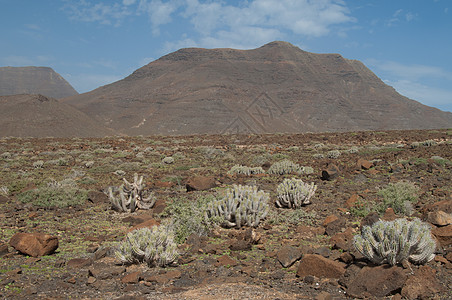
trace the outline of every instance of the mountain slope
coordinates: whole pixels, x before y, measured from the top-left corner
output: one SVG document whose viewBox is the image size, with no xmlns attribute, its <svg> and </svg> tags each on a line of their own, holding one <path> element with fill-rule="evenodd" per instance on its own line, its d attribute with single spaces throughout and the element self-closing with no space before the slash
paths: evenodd
<svg viewBox="0 0 452 300">
<path fill-rule="evenodd" d="M 248 50 L 187 48 L 169 54 L 141 68 L 122 80 L 86 93 L 63 100 L 115 130 L 129 135 L 148 134 L 239 133 L 252 132 L 256 133 L 404 129 L 418 129 L 452 127 L 452 114 L 426 106 L 402 96 L 385 84 L 360 62 L 346 59 L 337 54 L 317 54 L 306 52 L 286 42 L 273 42 L 256 49 Z"/>
<path fill-rule="evenodd" d="M 101 137 L 115 134 L 111 130 L 100 125 L 85 114 L 71 106 L 60 102 L 58 100 L 40 95 L 36 95 L 22 94 L 23 95 L 0 96 L 0 137 L 10 136 L 19 137 Z"/>
<path fill-rule="evenodd" d="M 60 75 L 52 69 L 48 67 L 0 67 L 0 96 L 20 94 L 41 94 L 47 96 L 47 97 L 60 98 L 72 96 L 78 94 L 76 90 Z"/>
</svg>

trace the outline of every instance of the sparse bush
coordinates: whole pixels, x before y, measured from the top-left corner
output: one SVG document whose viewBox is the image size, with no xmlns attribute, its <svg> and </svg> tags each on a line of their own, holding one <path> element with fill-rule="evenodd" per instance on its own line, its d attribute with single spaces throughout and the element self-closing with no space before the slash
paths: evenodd
<svg viewBox="0 0 452 300">
<path fill-rule="evenodd" d="M 43 160 L 39 160 L 34 162 L 33 161 L 33 166 L 35 169 L 39 169 L 43 167 L 44 163 L 44 161 Z"/>
<path fill-rule="evenodd" d="M 134 182 L 132 183 L 128 182 L 124 177 L 123 179 L 124 183 L 118 188 L 113 189 L 111 186 L 108 190 L 108 195 L 113 209 L 120 212 L 133 212 L 137 209 L 148 209 L 152 208 L 156 200 L 152 192 L 146 190 L 143 181 L 143 176 L 138 177 L 138 174 L 134 173 Z M 147 197 L 144 195 L 147 194 Z"/>
<path fill-rule="evenodd" d="M 88 192 L 86 190 L 78 188 L 76 184 L 73 180 L 65 180 L 61 181 L 50 181 L 47 186 L 41 187 L 18 194 L 17 199 L 23 203 L 31 203 L 36 206 L 48 208 L 58 207 L 60 208 L 64 207 L 81 205 L 86 201 Z"/>
<path fill-rule="evenodd" d="M 313 158 L 316 159 L 323 159 L 325 156 L 323 154 L 319 153 L 315 153 L 314 155 L 313 153 Z"/>
<path fill-rule="evenodd" d="M 169 156 L 170 157 L 166 157 L 161 161 L 165 164 L 171 164 L 175 162 L 173 161 L 175 161 L 173 157 Z"/>
<path fill-rule="evenodd" d="M 332 150 L 327 152 L 327 157 L 331 159 L 335 159 L 339 157 L 341 154 L 342 153 L 338 150 Z"/>
<path fill-rule="evenodd" d="M 410 148 L 414 149 L 420 147 L 421 143 L 419 142 L 413 142 L 410 144 Z"/>
<path fill-rule="evenodd" d="M 423 141 L 422 144 L 422 145 L 427 147 L 434 146 L 438 143 L 437 142 L 433 140 L 425 140 L 427 141 Z"/>
<path fill-rule="evenodd" d="M 317 187 L 314 183 L 309 184 L 305 183 L 300 179 L 290 179 L 286 178 L 282 183 L 278 185 L 277 190 L 277 196 L 276 205 L 279 207 L 285 207 L 290 208 L 297 209 L 305 205 L 309 204 L 311 199 L 315 192 Z"/>
<path fill-rule="evenodd" d="M 92 161 L 87 161 L 83 163 L 86 168 L 90 168 L 94 165 L 94 161 L 90 160 Z"/>
<path fill-rule="evenodd" d="M 354 245 L 357 251 L 374 263 L 379 264 L 387 263 L 391 265 L 395 265 L 404 261 L 408 260 L 416 264 L 424 264 L 433 259 L 436 246 L 435 241 L 432 239 L 429 226 L 416 218 L 410 222 L 404 219 L 398 219 L 394 221 L 378 221 L 371 226 L 364 226 L 361 235 L 356 235 L 354 239 Z"/>
<path fill-rule="evenodd" d="M 12 156 L 13 155 L 9 152 L 3 152 L 0 156 L 0 158 L 5 159 L 10 159 Z"/>
<path fill-rule="evenodd" d="M 296 173 L 297 174 L 302 174 L 303 172 L 303 167 L 289 160 L 283 160 L 273 164 L 268 170 L 268 174 L 275 174 L 280 175 Z"/>
<path fill-rule="evenodd" d="M 324 148 L 326 146 L 322 143 L 318 143 L 313 146 L 313 148 L 317 150 Z"/>
<path fill-rule="evenodd" d="M 349 150 L 348 148 L 348 153 L 353 154 L 357 153 L 359 152 L 359 148 L 355 146 L 351 147 Z"/>
<path fill-rule="evenodd" d="M 149 228 L 145 227 L 140 229 L 134 230 L 128 233 L 126 239 L 120 243 L 115 251 L 115 255 L 121 262 L 129 264 L 145 262 L 150 267 L 157 266 L 164 267 L 173 264 L 176 260 L 179 254 L 177 249 L 177 245 L 174 241 L 174 234 L 172 230 L 169 226 L 162 225 Z"/>
<path fill-rule="evenodd" d="M 256 186 L 251 186 L 233 185 L 233 187 L 227 189 L 224 196 L 217 200 L 208 203 L 206 214 L 206 218 L 221 217 L 224 221 L 222 225 L 226 227 L 235 227 L 239 228 L 243 226 L 257 227 L 261 220 L 265 219 L 269 211 L 268 198 L 269 200 L 269 194 L 258 190 Z"/>
<path fill-rule="evenodd" d="M 9 196 L 10 192 L 8 187 L 6 186 L 1 186 L 0 189 L 0 195 Z"/>
<path fill-rule="evenodd" d="M 417 201 L 419 188 L 411 182 L 407 181 L 399 181 L 401 182 L 387 184 L 389 185 L 384 188 L 379 190 L 377 194 L 383 198 L 382 202 L 377 207 L 378 212 L 383 213 L 389 207 L 393 208 L 394 212 L 400 214 L 408 215 L 411 213 L 410 208 L 413 202 Z"/>
<path fill-rule="evenodd" d="M 212 196 L 206 197 L 201 196 L 196 199 L 196 201 L 192 201 L 182 198 L 178 198 L 167 204 L 167 206 L 164 211 L 159 216 L 164 218 L 168 217 L 171 218 L 172 226 L 174 228 L 175 242 L 179 244 L 184 243 L 187 238 L 192 234 L 202 236 L 207 234 L 211 225 L 217 222 L 217 219 L 205 219 L 205 213 L 209 203 L 215 200 Z"/>
<path fill-rule="evenodd" d="M 234 174 L 251 176 L 250 175 L 262 174 L 266 172 L 261 168 L 263 167 L 249 167 L 241 165 L 235 165 L 230 169 L 231 170 L 227 173 L 232 175 Z"/>
</svg>

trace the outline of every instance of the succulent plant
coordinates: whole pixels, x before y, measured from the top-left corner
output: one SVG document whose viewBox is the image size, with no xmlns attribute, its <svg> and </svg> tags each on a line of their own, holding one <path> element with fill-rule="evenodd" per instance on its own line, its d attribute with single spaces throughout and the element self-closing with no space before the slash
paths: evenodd
<svg viewBox="0 0 452 300">
<path fill-rule="evenodd" d="M 304 182 L 300 179 L 290 179 L 286 178 L 282 183 L 278 185 L 277 190 L 277 196 L 276 205 L 279 207 L 285 207 L 297 209 L 304 205 L 309 204 L 311 198 L 314 194 L 317 188 L 317 187 L 314 183 L 308 184 Z"/>
<path fill-rule="evenodd" d="M 177 245 L 174 241 L 174 234 L 171 228 L 165 225 L 161 225 L 150 228 L 145 227 L 140 229 L 134 230 L 128 233 L 125 240 L 119 244 L 115 252 L 115 256 L 122 262 L 128 264 L 146 262 L 150 267 L 155 266 L 164 267 L 173 264 L 177 258 L 179 254 L 177 249 Z"/>
<path fill-rule="evenodd" d="M 416 218 L 412 222 L 405 219 L 397 219 L 393 221 L 378 221 L 371 226 L 364 226 L 361 235 L 354 236 L 354 245 L 357 251 L 374 263 L 379 264 L 387 263 L 391 265 L 395 265 L 406 260 L 408 260 L 416 264 L 424 264 L 433 259 L 436 246 L 436 242 L 432 239 L 429 226 Z"/>
<path fill-rule="evenodd" d="M 223 217 L 225 222 L 222 224 L 226 227 L 235 227 L 239 228 L 243 226 L 257 227 L 261 221 L 266 217 L 269 211 L 268 198 L 269 200 L 269 194 L 258 190 L 256 186 L 251 186 L 233 185 L 233 187 L 227 189 L 224 196 L 217 200 L 208 203 L 206 214 L 206 218 L 219 217 Z"/>
<path fill-rule="evenodd" d="M 230 170 L 228 173 L 229 174 L 238 174 L 250 176 L 251 175 L 262 174 L 266 172 L 261 168 L 263 167 L 249 167 L 241 165 L 234 165 Z"/>
<path fill-rule="evenodd" d="M 144 194 L 147 192 L 143 183 L 143 176 L 138 177 L 138 176 L 135 172 L 134 177 L 134 182 L 132 183 L 128 182 L 124 177 L 123 179 L 124 183 L 118 188 L 114 189 L 110 186 L 108 190 L 108 195 L 113 209 L 122 212 L 133 212 L 137 209 L 148 209 L 152 208 L 156 200 L 153 193 L 149 193 L 145 199 Z"/>
<path fill-rule="evenodd" d="M 338 158 L 341 154 L 342 153 L 338 150 L 332 150 L 327 152 L 327 157 L 333 159 Z"/>
<path fill-rule="evenodd" d="M 275 174 L 280 175 L 296 173 L 296 174 L 300 174 L 304 173 L 304 168 L 297 164 L 292 162 L 292 161 L 286 159 L 275 163 L 269 168 L 268 173 L 269 174 Z"/>
</svg>

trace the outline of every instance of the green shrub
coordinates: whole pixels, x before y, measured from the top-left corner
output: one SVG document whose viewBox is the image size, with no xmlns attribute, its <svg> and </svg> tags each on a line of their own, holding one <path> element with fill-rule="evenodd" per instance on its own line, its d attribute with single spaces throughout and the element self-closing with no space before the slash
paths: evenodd
<svg viewBox="0 0 452 300">
<path fill-rule="evenodd" d="M 64 207 L 81 205 L 87 200 L 87 196 L 88 192 L 86 190 L 78 188 L 75 184 L 66 182 L 52 182 L 46 186 L 27 191 L 21 193 L 17 196 L 18 200 L 24 203 L 31 203 L 36 206 L 47 208 L 52 208 L 56 207 L 60 208 Z"/>
<path fill-rule="evenodd" d="M 388 263 L 392 266 L 407 260 L 417 264 L 424 264 L 433 259 L 436 246 L 436 242 L 432 239 L 429 225 L 417 219 L 410 222 L 404 219 L 398 219 L 394 221 L 378 221 L 371 226 L 364 226 L 361 235 L 354 236 L 354 245 L 357 251 L 374 263 L 379 264 Z"/>
<path fill-rule="evenodd" d="M 214 200 L 213 196 L 208 197 L 198 197 L 196 201 L 192 201 L 182 198 L 177 198 L 167 204 L 167 206 L 164 211 L 160 215 L 161 218 L 170 217 L 174 228 L 175 242 L 179 244 L 183 243 L 192 233 L 200 236 L 205 235 L 209 232 L 210 228 L 215 221 L 216 220 L 206 220 L 205 215 L 208 203 Z"/>
<path fill-rule="evenodd" d="M 399 181 L 401 182 L 387 184 L 388 186 L 378 191 L 378 195 L 382 197 L 382 201 L 377 207 L 378 213 L 384 213 L 387 208 L 391 207 L 395 213 L 409 215 L 412 213 L 412 203 L 418 200 L 418 194 L 419 188 L 411 182 L 407 181 Z"/>
<path fill-rule="evenodd" d="M 174 241 L 174 234 L 170 226 L 163 225 L 158 226 L 154 226 L 151 228 L 143 228 L 132 231 L 128 233 L 126 239 L 120 243 L 115 251 L 115 256 L 122 262 L 128 264 L 146 262 L 150 267 L 155 266 L 165 267 L 175 262 L 179 254 L 177 249 L 177 245 Z"/>
</svg>

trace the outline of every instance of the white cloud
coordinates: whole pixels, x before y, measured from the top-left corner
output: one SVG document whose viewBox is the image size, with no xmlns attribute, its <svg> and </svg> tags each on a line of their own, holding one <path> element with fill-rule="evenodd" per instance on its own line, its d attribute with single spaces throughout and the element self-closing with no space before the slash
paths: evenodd
<svg viewBox="0 0 452 300">
<path fill-rule="evenodd" d="M 391 61 L 382 61 L 371 59 L 365 61 L 369 65 L 375 67 L 375 68 L 389 73 L 396 77 L 413 80 L 418 80 L 422 78 L 441 78 L 452 81 L 452 73 L 435 66 L 422 65 L 418 64 L 405 65 L 397 62 Z"/>
<path fill-rule="evenodd" d="M 180 5 L 180 1 L 170 1 L 164 2 L 160 0 L 153 0 L 149 1 L 145 0 L 141 0 L 139 4 L 138 11 L 141 12 L 145 12 L 149 17 L 150 21 L 152 25 L 152 31 L 153 35 L 159 35 L 159 27 L 166 24 L 171 23 L 172 19 L 171 15 L 178 9 Z"/>
<path fill-rule="evenodd" d="M 109 2 L 105 4 L 101 2 L 96 3 L 92 3 L 86 0 L 81 0 L 77 2 L 69 1 L 63 6 L 63 10 L 67 12 L 72 20 L 87 22 L 97 22 L 104 25 L 109 25 L 120 26 L 124 18 L 132 14 L 127 7 L 135 2 L 125 0 L 123 4 L 117 3 L 112 4 Z"/>
</svg>

